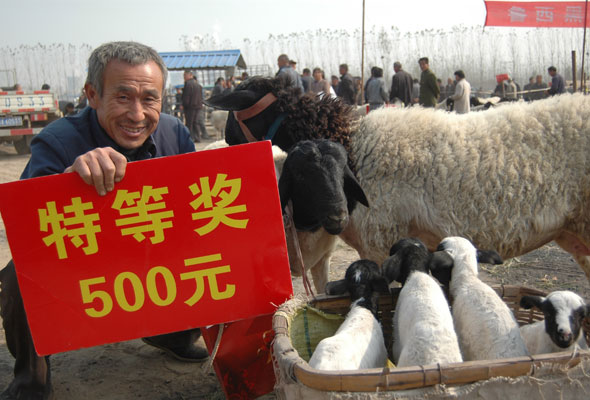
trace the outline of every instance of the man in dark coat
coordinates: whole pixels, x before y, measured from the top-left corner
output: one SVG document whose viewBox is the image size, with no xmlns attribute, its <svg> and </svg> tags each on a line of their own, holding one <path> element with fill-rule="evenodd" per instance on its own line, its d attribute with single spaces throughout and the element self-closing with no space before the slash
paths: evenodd
<svg viewBox="0 0 590 400">
<path fill-rule="evenodd" d="M 407 72 L 403 70 L 400 62 L 396 61 L 393 66 L 394 68 L 395 74 L 392 79 L 392 83 L 391 88 L 389 99 L 390 103 L 394 103 L 396 98 L 402 101 L 406 107 L 411 106 L 412 94 L 413 80 L 411 75 Z"/>
<path fill-rule="evenodd" d="M 200 142 L 202 138 L 206 139 L 208 137 L 204 123 L 199 117 L 200 112 L 202 111 L 203 105 L 202 87 L 197 81 L 192 71 L 185 71 L 184 76 L 185 84 L 182 95 L 182 103 L 185 116 L 185 123 L 189 130 L 193 141 Z"/>
<path fill-rule="evenodd" d="M 352 76 L 348 72 L 348 68 L 347 64 L 341 64 L 339 67 L 339 71 L 341 75 L 340 80 L 338 87 L 337 95 L 342 98 L 342 99 L 346 104 L 353 105 L 355 104 L 355 95 L 354 82 Z"/>
<path fill-rule="evenodd" d="M 419 104 L 425 107 L 435 107 L 440 93 L 440 89 L 437 83 L 437 79 L 435 75 L 429 68 L 429 60 L 426 56 L 419 59 L 419 64 L 422 71 L 421 76 L 420 83 L 420 87 Z"/>
</svg>

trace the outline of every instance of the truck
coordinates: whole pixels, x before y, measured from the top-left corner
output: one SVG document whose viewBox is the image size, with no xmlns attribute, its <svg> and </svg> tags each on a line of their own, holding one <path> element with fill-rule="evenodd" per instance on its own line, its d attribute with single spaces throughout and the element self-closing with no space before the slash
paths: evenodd
<svg viewBox="0 0 590 400">
<path fill-rule="evenodd" d="M 26 154 L 30 153 L 30 144 L 33 136 L 39 133 L 48 124 L 52 121 L 61 117 L 57 95 L 48 90 L 42 90 L 26 92 L 21 90 L 0 90 L 0 143 L 9 142 L 13 144 L 17 154 Z"/>
</svg>

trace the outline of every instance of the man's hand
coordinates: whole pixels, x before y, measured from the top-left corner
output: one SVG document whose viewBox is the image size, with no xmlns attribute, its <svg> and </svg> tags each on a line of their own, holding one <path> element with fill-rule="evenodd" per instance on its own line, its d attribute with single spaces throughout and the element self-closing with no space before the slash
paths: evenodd
<svg viewBox="0 0 590 400">
<path fill-rule="evenodd" d="M 77 172 L 86 183 L 95 187 L 99 195 L 103 196 L 114 189 L 114 184 L 121 181 L 125 174 L 127 160 L 125 156 L 110 147 L 97 148 L 90 151 L 77 157 L 74 162 L 70 167 L 66 168 L 64 172 Z"/>
</svg>

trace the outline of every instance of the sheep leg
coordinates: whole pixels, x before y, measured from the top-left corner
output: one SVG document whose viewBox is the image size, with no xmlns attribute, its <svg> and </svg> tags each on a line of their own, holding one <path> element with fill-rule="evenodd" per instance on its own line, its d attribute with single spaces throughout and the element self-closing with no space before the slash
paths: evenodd
<svg viewBox="0 0 590 400">
<path fill-rule="evenodd" d="M 313 280 L 314 286 L 317 294 L 325 293 L 325 288 L 329 278 L 329 268 L 331 256 L 331 253 L 328 253 L 321 258 L 316 264 L 311 267 L 311 273 Z"/>
<path fill-rule="evenodd" d="M 590 248 L 579 238 L 573 234 L 568 232 L 562 232 L 554 241 L 564 250 L 572 255 L 586 275 L 589 282 L 590 280 Z"/>
</svg>

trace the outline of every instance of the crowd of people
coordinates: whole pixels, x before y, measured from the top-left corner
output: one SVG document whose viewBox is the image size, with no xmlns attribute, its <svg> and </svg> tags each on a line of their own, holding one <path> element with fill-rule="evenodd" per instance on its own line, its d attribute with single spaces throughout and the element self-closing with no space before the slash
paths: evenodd
<svg viewBox="0 0 590 400">
<path fill-rule="evenodd" d="M 446 108 L 457 113 L 466 113 L 470 111 L 470 96 L 481 94 L 481 90 L 473 92 L 464 71 L 460 69 L 454 72 L 454 78 L 448 78 L 445 86 L 431 69 L 428 57 L 421 57 L 418 61 L 421 72 L 419 80 L 403 69 L 400 61 L 395 61 L 393 65 L 394 73 L 389 90 L 383 77 L 383 69 L 376 66 L 371 67 L 371 75 L 362 86 L 361 77 L 351 75 L 347 64 L 340 64 L 339 69 L 340 76 L 332 75 L 328 83 L 323 70 L 319 67 L 315 67 L 312 72 L 306 67 L 300 76 L 296 70 L 296 63 L 285 54 L 281 54 L 277 61 L 279 69 L 275 75 L 285 77 L 293 85 L 301 88 L 304 93 L 312 93 L 318 95 L 328 94 L 335 97 L 339 97 L 346 103 L 352 105 L 362 105 L 367 104 L 369 112 L 392 103 L 407 106 L 420 105 L 424 107 L 435 107 L 446 100 Z M 509 99 L 522 99 L 531 101 L 566 92 L 565 80 L 557 71 L 555 67 L 548 67 L 548 73 L 551 77 L 551 84 L 544 83 L 541 74 L 530 78 L 530 82 L 521 90 L 520 86 L 509 77 L 500 81 L 491 95 Z"/>
</svg>

